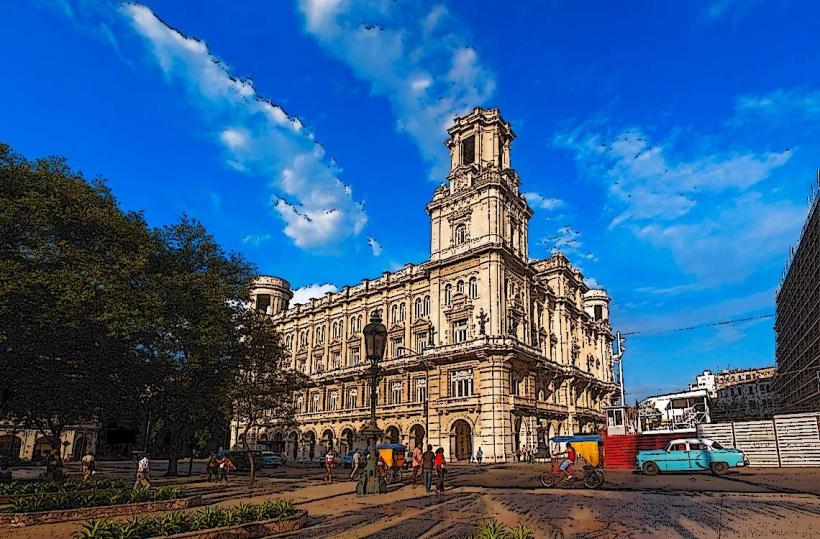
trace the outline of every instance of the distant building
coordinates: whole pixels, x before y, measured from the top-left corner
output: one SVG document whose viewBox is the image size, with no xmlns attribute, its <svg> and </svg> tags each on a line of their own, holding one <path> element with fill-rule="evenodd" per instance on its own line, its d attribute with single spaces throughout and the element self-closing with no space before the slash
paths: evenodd
<svg viewBox="0 0 820 539">
<path fill-rule="evenodd" d="M 707 389 L 696 389 L 696 390 L 652 396 L 639 403 L 638 417 L 639 421 L 639 428 L 641 432 L 661 432 L 690 431 L 695 430 L 698 424 L 711 422 L 711 400 Z"/>
<path fill-rule="evenodd" d="M 773 385 L 777 398 L 777 413 L 806 412 L 820 410 L 820 198 L 815 194 L 797 246 L 790 261 L 776 298 L 776 353 L 777 369 Z M 820 186 L 820 171 L 818 171 L 818 186 Z"/>
<path fill-rule="evenodd" d="M 689 384 L 689 390 L 694 391 L 700 389 L 705 389 L 713 400 L 716 396 L 716 376 L 709 370 L 704 370 L 702 374 L 697 375 L 695 384 Z"/>
<path fill-rule="evenodd" d="M 744 421 L 771 418 L 774 413 L 775 401 L 772 385 L 775 370 L 774 366 L 761 368 L 725 370 L 716 375 L 716 386 L 717 397 L 714 402 L 712 418 L 714 422 L 729 421 Z"/>
</svg>

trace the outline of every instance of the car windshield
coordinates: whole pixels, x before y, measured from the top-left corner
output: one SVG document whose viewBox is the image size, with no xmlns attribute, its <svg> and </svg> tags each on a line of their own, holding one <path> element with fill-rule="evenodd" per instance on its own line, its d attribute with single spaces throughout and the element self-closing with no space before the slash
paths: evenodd
<svg viewBox="0 0 820 539">
<path fill-rule="evenodd" d="M 717 442 L 713 442 L 712 444 L 712 448 L 715 449 L 724 449 L 724 447 L 720 444 Z"/>
</svg>

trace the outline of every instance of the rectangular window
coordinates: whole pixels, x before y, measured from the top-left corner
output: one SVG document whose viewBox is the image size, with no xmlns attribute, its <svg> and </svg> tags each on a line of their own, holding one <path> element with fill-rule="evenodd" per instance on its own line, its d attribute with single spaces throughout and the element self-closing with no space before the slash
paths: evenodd
<svg viewBox="0 0 820 539">
<path fill-rule="evenodd" d="M 416 333 L 416 353 L 422 353 L 427 345 L 427 332 L 423 333 Z"/>
<path fill-rule="evenodd" d="M 348 391 L 346 408 L 353 409 L 357 407 L 357 390 L 353 389 Z"/>
<path fill-rule="evenodd" d="M 310 406 L 310 412 L 318 412 L 319 410 L 319 397 L 320 397 L 318 393 L 314 393 L 311 397 Z"/>
<path fill-rule="evenodd" d="M 360 361 L 360 353 L 358 348 L 355 348 L 351 350 L 351 366 L 355 366 L 359 365 Z"/>
<path fill-rule="evenodd" d="M 473 373 L 472 369 L 466 369 L 464 370 L 454 370 L 449 372 L 450 382 L 450 388 L 449 397 L 467 397 L 473 395 Z"/>
<path fill-rule="evenodd" d="M 415 402 L 425 402 L 427 399 L 427 382 L 425 378 L 417 378 L 413 380 L 414 384 Z"/>
<path fill-rule="evenodd" d="M 462 164 L 466 165 L 475 162 L 475 136 L 470 136 L 463 140 L 462 145 Z"/>
<path fill-rule="evenodd" d="M 390 400 L 389 404 L 401 404 L 402 387 L 402 383 L 399 381 L 395 382 L 392 382 L 390 386 Z"/>
<path fill-rule="evenodd" d="M 467 341 L 467 320 L 461 320 L 454 323 L 453 327 L 454 343 L 459 343 Z"/>
<path fill-rule="evenodd" d="M 338 391 L 334 391 L 330 393 L 329 402 L 329 410 L 331 411 L 335 411 L 337 410 L 338 398 Z"/>
<path fill-rule="evenodd" d="M 341 353 L 337 351 L 333 352 L 332 353 L 331 360 L 333 369 L 339 369 L 341 366 Z"/>
<path fill-rule="evenodd" d="M 266 294 L 258 294 L 256 297 L 256 306 L 257 310 L 263 313 L 267 313 L 268 309 L 271 305 L 271 300 L 270 295 Z"/>
<path fill-rule="evenodd" d="M 397 358 L 403 355 L 403 337 L 399 337 L 391 339 L 392 351 L 392 357 Z"/>
</svg>

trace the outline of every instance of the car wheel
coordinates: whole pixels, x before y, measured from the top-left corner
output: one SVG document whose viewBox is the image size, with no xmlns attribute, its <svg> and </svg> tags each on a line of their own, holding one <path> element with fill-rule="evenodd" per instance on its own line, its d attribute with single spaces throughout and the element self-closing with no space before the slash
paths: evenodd
<svg viewBox="0 0 820 539">
<path fill-rule="evenodd" d="M 653 462 L 645 462 L 642 467 L 642 471 L 647 475 L 652 476 L 659 474 L 659 468 L 657 464 Z"/>
<path fill-rule="evenodd" d="M 728 473 L 729 467 L 727 463 L 723 462 L 714 462 L 710 464 L 710 469 L 714 475 L 724 475 Z"/>
</svg>

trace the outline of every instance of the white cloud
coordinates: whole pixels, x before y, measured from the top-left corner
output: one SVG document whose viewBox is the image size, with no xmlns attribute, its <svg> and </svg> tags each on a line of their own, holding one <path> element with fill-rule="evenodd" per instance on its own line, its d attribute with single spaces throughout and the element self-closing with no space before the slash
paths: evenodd
<svg viewBox="0 0 820 539">
<path fill-rule="evenodd" d="M 376 239 L 372 237 L 367 237 L 368 244 L 371 248 L 374 256 L 380 256 L 382 251 L 382 247 L 380 243 Z"/>
<path fill-rule="evenodd" d="M 593 277 L 585 277 L 584 279 L 584 283 L 591 289 L 602 289 L 604 288 L 602 284 L 596 279 Z"/>
<path fill-rule="evenodd" d="M 293 297 L 290 304 L 303 304 L 309 302 L 310 299 L 323 297 L 327 292 L 334 293 L 338 291 L 335 285 L 328 283 L 322 284 L 311 284 L 293 290 Z"/>
<path fill-rule="evenodd" d="M 529 204 L 535 208 L 550 211 L 560 207 L 564 205 L 564 201 L 559 198 L 548 198 L 536 192 L 528 192 L 523 194 Z"/>
<path fill-rule="evenodd" d="M 429 8 L 421 3 L 396 3 L 389 0 L 372 0 L 356 2 L 341 2 L 337 0 L 301 0 L 299 4 L 308 32 L 331 54 L 349 66 L 358 78 L 369 83 L 372 93 L 388 98 L 396 118 L 398 128 L 408 133 L 414 140 L 422 156 L 432 167 L 431 178 L 440 180 L 449 168 L 447 152 L 441 146 L 442 132 L 453 118 L 487 102 L 495 88 L 494 75 L 481 63 L 459 21 L 442 4 Z"/>
<path fill-rule="evenodd" d="M 270 240 L 271 237 L 270 234 L 252 234 L 242 237 L 242 243 L 258 247 L 264 243 Z"/>
<path fill-rule="evenodd" d="M 716 21 L 725 18 L 730 18 L 735 22 L 746 16 L 759 2 L 759 0 L 714 0 L 708 2 L 706 10 L 704 14 L 705 18 L 710 21 Z"/>
<path fill-rule="evenodd" d="M 705 193 L 718 193 L 730 190 L 737 192 L 747 189 L 768 177 L 772 171 L 784 165 L 791 158 L 791 151 L 754 153 L 712 153 L 690 160 L 670 158 L 664 145 L 651 145 L 648 137 L 639 130 L 625 130 L 610 136 L 587 132 L 583 126 L 574 131 L 557 135 L 554 139 L 555 145 L 573 151 L 579 164 L 606 183 L 611 204 L 619 213 L 610 221 L 613 227 L 630 221 L 673 220 L 688 214 L 696 206 L 698 197 Z"/>
<path fill-rule="evenodd" d="M 545 246 L 553 254 L 560 252 L 566 255 L 576 267 L 581 267 L 579 261 L 598 261 L 597 257 L 592 252 L 585 252 L 582 248 L 583 244 L 580 240 L 581 234 L 569 225 L 564 225 L 557 229 L 553 236 L 545 237 L 537 243 Z"/>
<path fill-rule="evenodd" d="M 305 129 L 300 120 L 287 114 L 283 109 L 258 95 L 252 82 L 232 76 L 228 66 L 212 55 L 204 42 L 183 35 L 163 22 L 147 7 L 137 4 L 124 4 L 120 9 L 130 26 L 147 41 L 154 58 L 168 79 L 181 82 L 191 101 L 203 111 L 203 118 L 219 133 L 214 137 L 222 145 L 226 165 L 245 174 L 266 179 L 276 179 L 273 183 L 279 194 L 289 197 L 288 202 L 277 196 L 272 197 L 272 207 L 285 223 L 284 232 L 300 248 L 314 248 L 331 246 L 348 237 L 359 234 L 367 220 L 363 205 L 353 200 L 351 188 L 338 180 L 339 170 L 325 155 L 324 149 L 316 143 L 314 135 Z"/>
<path fill-rule="evenodd" d="M 788 122 L 792 124 L 797 120 L 815 120 L 820 118 L 820 91 L 815 91 L 799 89 L 778 89 L 766 94 L 747 94 L 736 98 L 735 109 L 736 114 L 733 123 L 741 123 L 752 120 L 764 120 L 768 122 Z"/>
</svg>

